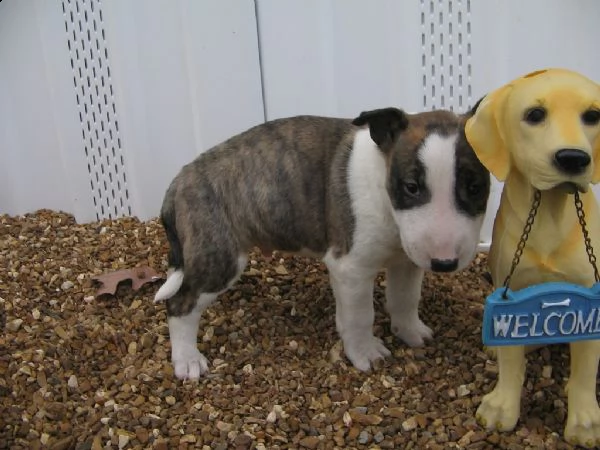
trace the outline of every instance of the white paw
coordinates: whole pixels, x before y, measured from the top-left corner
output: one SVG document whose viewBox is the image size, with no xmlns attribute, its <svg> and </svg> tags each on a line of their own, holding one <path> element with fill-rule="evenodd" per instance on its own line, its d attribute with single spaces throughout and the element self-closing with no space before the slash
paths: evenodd
<svg viewBox="0 0 600 450">
<path fill-rule="evenodd" d="M 425 343 L 426 340 L 431 340 L 433 337 L 433 331 L 418 318 L 415 320 L 409 321 L 403 321 L 393 320 L 391 328 L 393 333 L 410 347 L 422 347 Z"/>
<path fill-rule="evenodd" d="M 565 438 L 569 443 L 582 446 L 588 448 L 597 448 L 600 444 L 600 410 L 596 402 L 590 402 L 590 404 L 579 408 L 569 408 L 566 427 L 564 432 Z"/>
<path fill-rule="evenodd" d="M 344 350 L 347 357 L 358 370 L 364 371 L 368 371 L 376 360 L 384 359 L 392 353 L 384 346 L 384 345 L 380 339 L 374 336 L 369 336 L 364 339 L 353 339 L 352 341 L 344 340 Z"/>
<path fill-rule="evenodd" d="M 196 380 L 200 378 L 200 376 L 208 371 L 208 361 L 204 355 L 195 348 L 189 347 L 173 350 L 172 361 L 175 375 L 178 379 L 189 380 Z"/>
<path fill-rule="evenodd" d="M 501 391 L 497 388 L 483 397 L 482 401 L 476 413 L 476 418 L 479 423 L 488 430 L 509 431 L 514 428 L 519 417 L 520 407 L 520 398 L 519 394 L 515 395 L 510 395 L 505 391 Z"/>
</svg>

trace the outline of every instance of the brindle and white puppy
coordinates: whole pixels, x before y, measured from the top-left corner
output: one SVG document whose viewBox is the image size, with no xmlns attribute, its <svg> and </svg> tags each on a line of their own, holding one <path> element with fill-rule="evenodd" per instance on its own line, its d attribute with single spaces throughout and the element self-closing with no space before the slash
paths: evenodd
<svg viewBox="0 0 600 450">
<path fill-rule="evenodd" d="M 205 152 L 181 170 L 166 192 L 161 216 L 170 245 L 170 275 L 156 295 L 155 301 L 166 300 L 175 376 L 194 380 L 209 369 L 207 359 L 197 350 L 197 335 L 201 312 L 237 280 L 247 264 L 247 252 L 254 247 L 312 254 L 324 258 L 336 302 L 336 323 L 347 357 L 359 370 L 369 370 L 373 362 L 391 353 L 374 334 L 373 282 L 380 269 L 387 268 L 386 308 L 390 315 L 392 332 L 410 346 L 421 346 L 433 333 L 419 318 L 418 307 L 424 270 L 447 272 L 463 268 L 474 258 L 489 191 L 489 174 L 479 162 L 464 136 L 464 118 L 444 110 L 410 115 L 393 107 L 363 113 L 355 120 L 307 116 L 282 119 L 261 124 Z"/>
</svg>

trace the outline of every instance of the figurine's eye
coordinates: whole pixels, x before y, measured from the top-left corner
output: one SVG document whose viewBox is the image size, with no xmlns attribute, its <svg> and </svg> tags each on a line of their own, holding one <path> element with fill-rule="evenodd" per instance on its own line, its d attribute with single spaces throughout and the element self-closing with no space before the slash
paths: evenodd
<svg viewBox="0 0 600 450">
<path fill-rule="evenodd" d="M 600 121 L 600 110 L 596 109 L 592 109 L 585 111 L 582 115 L 582 120 L 585 125 L 593 126 L 598 124 Z"/>
<path fill-rule="evenodd" d="M 545 119 L 547 115 L 547 111 L 541 107 L 535 107 L 526 111 L 524 116 L 524 120 L 531 125 L 536 125 L 542 123 Z"/>
<path fill-rule="evenodd" d="M 420 191 L 419 185 L 416 182 L 412 181 L 407 181 L 403 183 L 404 190 L 408 195 L 413 196 L 413 197 L 418 195 Z"/>
</svg>

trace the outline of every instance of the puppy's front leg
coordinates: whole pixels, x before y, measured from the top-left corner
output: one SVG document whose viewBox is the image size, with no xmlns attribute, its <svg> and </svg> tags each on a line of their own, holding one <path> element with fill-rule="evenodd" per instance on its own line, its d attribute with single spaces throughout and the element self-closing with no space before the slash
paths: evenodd
<svg viewBox="0 0 600 450">
<path fill-rule="evenodd" d="M 568 403 L 568 413 L 565 431 L 565 437 L 568 442 L 581 445 L 590 448 L 600 445 L 600 410 L 596 396 L 596 385 L 598 365 L 600 357 L 600 341 L 596 340 L 574 342 L 570 344 L 570 355 L 571 359 L 570 378 L 567 385 Z"/>
<path fill-rule="evenodd" d="M 497 383 L 493 391 L 483 397 L 482 401 L 476 413 L 476 417 L 479 423 L 488 429 L 497 429 L 501 431 L 508 431 L 514 428 L 519 417 L 521 392 L 525 374 L 525 346 L 498 346 L 497 355 L 499 371 Z"/>
<path fill-rule="evenodd" d="M 400 255 L 387 264 L 386 309 L 390 315 L 392 332 L 409 346 L 414 347 L 423 346 L 425 341 L 432 338 L 433 331 L 420 320 L 418 312 L 418 308 L 421 295 L 421 289 L 424 272 L 404 255 Z"/>
<path fill-rule="evenodd" d="M 349 255 L 338 258 L 327 255 L 324 259 L 329 271 L 330 281 L 336 302 L 336 325 L 344 346 L 344 351 L 349 359 L 356 368 L 363 371 L 368 371 L 374 361 L 390 356 L 390 351 L 384 346 L 381 340 L 373 335 L 374 312 L 373 297 L 373 283 L 376 275 L 376 271 L 362 267 L 354 262 Z"/>
</svg>

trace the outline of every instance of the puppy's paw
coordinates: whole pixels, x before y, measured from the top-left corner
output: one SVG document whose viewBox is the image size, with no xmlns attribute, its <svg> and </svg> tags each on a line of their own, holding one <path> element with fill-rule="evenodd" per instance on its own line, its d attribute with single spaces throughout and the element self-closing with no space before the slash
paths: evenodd
<svg viewBox="0 0 600 450">
<path fill-rule="evenodd" d="M 476 418 L 480 425 L 489 430 L 508 431 L 513 430 L 519 417 L 520 405 L 520 395 L 517 391 L 517 395 L 511 395 L 505 391 L 502 392 L 497 388 L 483 397 L 482 401 L 476 413 Z"/>
<path fill-rule="evenodd" d="M 596 402 L 590 402 L 590 404 L 582 407 L 574 408 L 569 408 L 566 427 L 564 433 L 566 441 L 575 445 L 579 445 L 588 448 L 597 448 L 600 444 L 600 409 Z"/>
<path fill-rule="evenodd" d="M 347 357 L 358 370 L 365 371 L 369 371 L 373 363 L 377 360 L 383 359 L 389 356 L 391 353 L 384 345 L 380 339 L 374 336 L 370 336 L 364 339 L 344 340 L 344 350 Z"/>
<path fill-rule="evenodd" d="M 392 322 L 391 328 L 393 333 L 410 347 L 422 347 L 425 343 L 425 341 L 433 339 L 433 331 L 418 318 L 410 322 L 396 320 Z"/>
<path fill-rule="evenodd" d="M 187 349 L 182 349 L 173 354 L 172 361 L 175 375 L 178 379 L 187 380 L 196 380 L 200 378 L 200 376 L 208 371 L 208 361 L 204 355 L 195 348 L 185 348 Z"/>
</svg>

